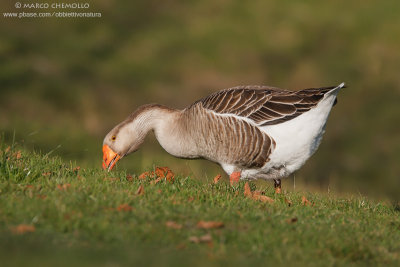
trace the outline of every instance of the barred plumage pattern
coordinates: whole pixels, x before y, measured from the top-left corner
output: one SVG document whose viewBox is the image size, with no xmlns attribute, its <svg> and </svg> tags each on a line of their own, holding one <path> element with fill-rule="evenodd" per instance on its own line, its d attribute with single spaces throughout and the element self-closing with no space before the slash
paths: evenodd
<svg viewBox="0 0 400 267">
<path fill-rule="evenodd" d="M 276 145 L 274 140 L 260 128 L 264 126 L 278 124 L 293 119 L 316 106 L 326 93 L 336 87 L 313 88 L 296 91 L 291 91 L 265 86 L 240 86 L 219 91 L 194 103 L 183 111 L 183 119 L 182 124 L 185 128 L 185 132 L 195 140 L 199 156 L 217 162 L 221 162 L 234 165 L 240 168 L 259 168 L 269 161 L 269 157 Z"/>
<path fill-rule="evenodd" d="M 324 97 L 324 94 L 336 87 L 313 88 L 295 91 L 284 90 L 272 87 L 264 86 L 239 86 L 219 91 L 194 103 L 193 105 L 201 104 L 206 109 L 222 114 L 233 114 L 241 117 L 250 119 L 260 126 L 272 125 L 287 121 L 296 117 L 316 106 L 320 100 Z"/>
</svg>

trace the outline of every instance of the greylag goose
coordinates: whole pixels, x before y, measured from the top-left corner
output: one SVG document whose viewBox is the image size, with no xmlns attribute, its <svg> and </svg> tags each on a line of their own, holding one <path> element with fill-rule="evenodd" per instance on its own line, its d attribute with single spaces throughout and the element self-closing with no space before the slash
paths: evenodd
<svg viewBox="0 0 400 267">
<path fill-rule="evenodd" d="M 103 143 L 103 168 L 111 170 L 120 159 L 129 154 L 136 151 L 143 142 L 148 132 L 152 130 L 161 146 L 170 154 L 177 157 L 190 159 L 203 158 L 218 163 L 230 177 L 231 184 L 236 182 L 240 179 L 274 179 L 275 189 L 280 191 L 281 179 L 288 176 L 301 167 L 316 150 L 320 144 L 328 116 L 333 106 L 336 102 L 336 97 L 340 89 L 344 87 L 343 83 L 335 87 L 313 88 L 296 91 L 292 91 L 266 86 L 239 86 L 219 91 L 195 102 L 183 110 L 172 109 L 158 104 L 152 104 L 141 106 L 126 119 L 111 130 L 106 136 Z"/>
</svg>

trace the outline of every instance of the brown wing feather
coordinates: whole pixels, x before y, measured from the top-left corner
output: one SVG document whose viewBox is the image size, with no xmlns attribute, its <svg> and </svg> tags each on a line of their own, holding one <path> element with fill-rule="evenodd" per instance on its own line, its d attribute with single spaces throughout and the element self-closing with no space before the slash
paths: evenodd
<svg viewBox="0 0 400 267">
<path fill-rule="evenodd" d="M 290 120 L 315 107 L 324 96 L 324 94 L 336 87 L 313 88 L 296 91 L 283 90 L 278 88 L 263 86 L 239 86 L 219 91 L 194 103 L 193 105 L 200 104 L 206 109 L 211 110 L 220 114 L 230 114 L 249 119 L 261 126 L 272 125 L 284 122 Z"/>
</svg>

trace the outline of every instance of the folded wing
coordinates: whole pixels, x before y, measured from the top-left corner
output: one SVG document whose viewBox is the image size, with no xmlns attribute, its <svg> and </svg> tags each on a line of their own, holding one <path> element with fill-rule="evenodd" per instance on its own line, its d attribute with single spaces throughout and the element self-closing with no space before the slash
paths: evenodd
<svg viewBox="0 0 400 267">
<path fill-rule="evenodd" d="M 326 93 L 336 87 L 313 88 L 296 91 L 291 91 L 265 86 L 239 86 L 219 91 L 194 103 L 195 104 L 200 103 L 206 109 L 211 110 L 219 114 L 230 114 L 249 119 L 259 126 L 274 125 L 290 120 L 298 116 L 316 106 Z"/>
</svg>

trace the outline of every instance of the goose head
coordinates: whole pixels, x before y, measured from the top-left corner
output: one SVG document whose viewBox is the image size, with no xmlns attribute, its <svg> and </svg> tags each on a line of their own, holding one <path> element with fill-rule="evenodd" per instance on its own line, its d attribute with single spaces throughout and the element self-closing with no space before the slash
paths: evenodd
<svg viewBox="0 0 400 267">
<path fill-rule="evenodd" d="M 113 128 L 105 137 L 103 143 L 103 161 L 102 165 L 103 169 L 111 170 L 120 159 L 129 154 L 137 150 L 143 141 L 138 134 L 139 134 L 139 131 L 135 131 L 133 128 L 132 122 L 126 124 L 122 123 Z"/>
<path fill-rule="evenodd" d="M 103 143 L 103 169 L 111 170 L 120 159 L 129 154 L 136 151 L 143 142 L 147 133 L 151 129 L 152 125 L 147 112 L 149 108 L 145 108 L 141 107 L 136 111 L 125 120 L 113 128 L 105 137 Z"/>
<path fill-rule="evenodd" d="M 161 118 L 165 117 L 164 110 L 160 105 L 154 104 L 148 104 L 140 107 L 126 119 L 111 130 L 105 137 L 103 143 L 103 169 L 111 170 L 119 160 L 125 156 L 138 150 L 141 144 L 143 143 L 146 136 L 149 131 L 154 129 L 159 123 Z"/>
</svg>

